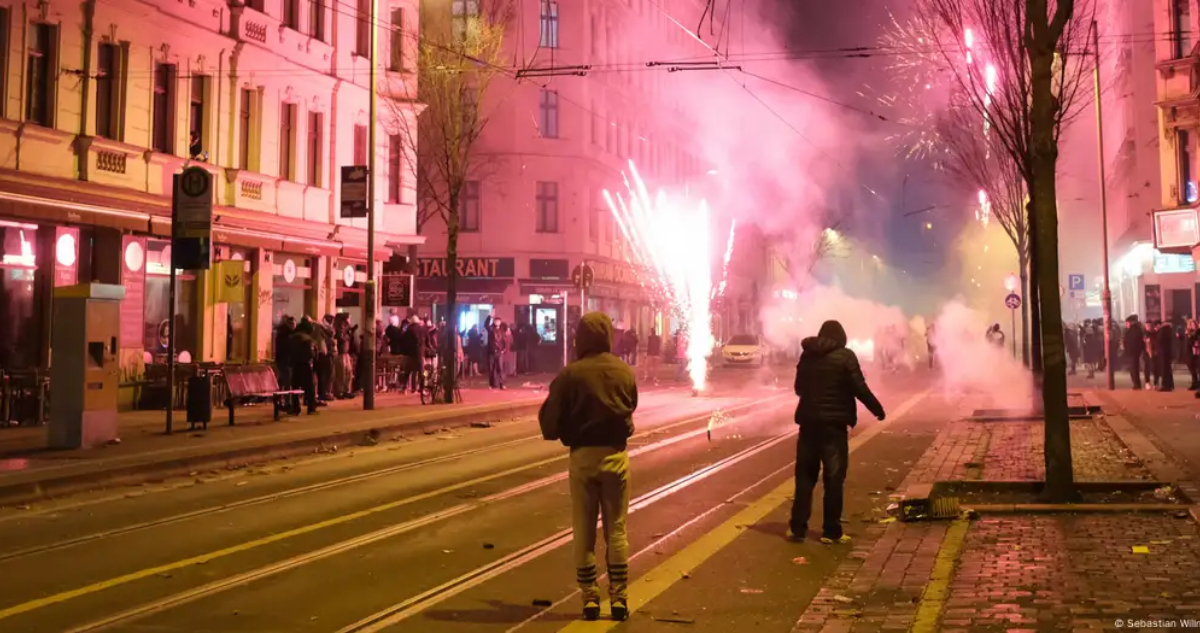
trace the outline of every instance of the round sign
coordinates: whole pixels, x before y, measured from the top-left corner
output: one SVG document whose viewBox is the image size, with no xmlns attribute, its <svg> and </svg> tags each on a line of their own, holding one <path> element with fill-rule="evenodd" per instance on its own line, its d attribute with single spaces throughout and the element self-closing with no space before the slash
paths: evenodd
<svg viewBox="0 0 1200 633">
<path fill-rule="evenodd" d="M 169 245 L 164 247 L 159 256 L 159 263 L 161 267 L 169 271 L 173 263 L 172 254 L 172 247 Z"/>
<path fill-rule="evenodd" d="M 293 259 L 286 259 L 283 265 L 283 275 L 285 282 L 290 283 L 295 281 L 297 274 L 297 268 Z"/>
<path fill-rule="evenodd" d="M 1015 310 L 1021 307 L 1021 297 L 1014 293 L 1010 293 L 1005 300 L 1005 305 L 1011 310 Z"/>
<path fill-rule="evenodd" d="M 356 277 L 356 272 L 353 265 L 347 265 L 343 270 L 343 282 L 345 286 L 350 287 L 354 285 Z"/>
<path fill-rule="evenodd" d="M 201 168 L 195 167 L 184 170 L 180 177 L 180 186 L 183 193 L 189 197 L 196 198 L 206 196 L 209 189 L 209 182 L 211 178 L 207 171 Z"/>
<path fill-rule="evenodd" d="M 126 247 L 124 255 L 124 262 L 130 272 L 139 272 L 144 264 L 145 253 L 139 241 L 130 241 Z"/>
<path fill-rule="evenodd" d="M 56 260 L 58 264 L 64 267 L 70 267 L 74 265 L 76 261 L 76 244 L 74 235 L 70 233 L 63 233 L 58 238 L 56 245 Z"/>
</svg>

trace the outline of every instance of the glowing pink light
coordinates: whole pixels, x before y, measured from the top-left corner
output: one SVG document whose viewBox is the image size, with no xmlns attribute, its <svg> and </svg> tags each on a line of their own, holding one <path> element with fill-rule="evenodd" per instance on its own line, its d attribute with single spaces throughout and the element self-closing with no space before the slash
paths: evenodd
<svg viewBox="0 0 1200 633">
<path fill-rule="evenodd" d="M 652 198 L 633 161 L 629 161 L 629 172 L 624 179 L 629 200 L 605 190 L 603 196 L 617 224 L 642 268 L 649 271 L 669 302 L 672 310 L 683 323 L 683 329 L 688 337 L 687 354 L 688 372 L 695 390 L 702 391 L 706 385 L 708 360 L 714 345 L 710 308 L 713 288 L 709 254 L 710 247 L 708 209 L 704 200 L 694 207 L 690 202 L 673 200 L 661 191 Z"/>
</svg>

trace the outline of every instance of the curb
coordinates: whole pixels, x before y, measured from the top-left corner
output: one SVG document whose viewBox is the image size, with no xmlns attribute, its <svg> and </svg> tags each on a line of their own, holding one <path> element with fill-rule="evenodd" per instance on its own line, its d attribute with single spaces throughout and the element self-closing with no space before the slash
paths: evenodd
<svg viewBox="0 0 1200 633">
<path fill-rule="evenodd" d="M 1082 503 L 1075 504 L 963 504 L 961 509 L 974 511 L 983 514 L 1003 514 L 1024 513 L 1037 514 L 1060 513 L 1119 513 L 1142 512 L 1169 512 L 1173 513 L 1186 512 L 1195 520 L 1197 507 L 1181 504 L 1096 504 Z"/>
<path fill-rule="evenodd" d="M 475 422 L 492 422 L 535 414 L 541 403 L 531 403 L 458 413 L 439 418 L 398 421 L 368 428 L 360 428 L 286 441 L 281 443 L 225 449 L 206 454 L 174 457 L 89 472 L 80 472 L 47 477 L 39 480 L 0 485 L 0 505 L 9 505 L 39 500 L 55 496 L 94 491 L 108 487 L 136 485 L 152 480 L 188 474 L 193 471 L 240 467 L 291 457 L 310 454 L 319 447 L 330 444 L 357 446 L 371 429 L 383 434 L 431 428 L 460 428 Z"/>
</svg>

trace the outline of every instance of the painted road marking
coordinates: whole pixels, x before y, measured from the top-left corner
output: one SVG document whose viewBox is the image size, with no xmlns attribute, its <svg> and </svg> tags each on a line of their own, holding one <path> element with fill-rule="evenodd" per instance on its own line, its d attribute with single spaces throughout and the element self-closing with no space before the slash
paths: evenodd
<svg viewBox="0 0 1200 633">
<path fill-rule="evenodd" d="M 566 455 L 561 455 L 483 476 L 377 506 L 239 544 L 234 546 L 134 572 L 49 596 L 30 601 L 0 610 L 0 620 L 133 582 L 233 555 L 274 543 L 352 521 L 507 476 L 562 461 Z M 444 518 L 528 491 L 549 485 L 567 478 L 568 474 L 564 471 L 472 502 L 458 505 L 401 525 L 420 523 L 431 516 Z M 706 432 L 701 428 L 629 451 L 631 456 L 659 449 Z M 697 422 L 711 414 L 701 414 L 663 427 L 680 426 Z M 744 405 L 739 410 L 753 405 Z"/>
<path fill-rule="evenodd" d="M 938 630 L 940 617 L 947 600 L 951 581 L 964 544 L 966 535 L 970 524 L 969 520 L 960 519 L 953 522 L 947 532 L 939 551 L 928 583 L 922 595 L 911 629 L 912 633 L 932 633 Z"/>
<path fill-rule="evenodd" d="M 628 607 L 631 613 L 644 607 L 714 555 L 729 545 L 739 536 L 787 501 L 794 488 L 794 481 L 787 481 L 747 507 L 632 583 L 628 592 L 630 599 Z M 892 423 L 907 413 L 929 394 L 928 389 L 911 397 L 900 406 L 887 422 L 875 424 L 850 439 L 848 452 L 852 453 Z M 591 621 L 576 621 L 561 629 L 559 633 L 598 633 L 608 631 L 618 626 L 619 622 L 609 620 Z M 609 605 L 603 604 L 604 610 L 610 610 Z"/>
</svg>

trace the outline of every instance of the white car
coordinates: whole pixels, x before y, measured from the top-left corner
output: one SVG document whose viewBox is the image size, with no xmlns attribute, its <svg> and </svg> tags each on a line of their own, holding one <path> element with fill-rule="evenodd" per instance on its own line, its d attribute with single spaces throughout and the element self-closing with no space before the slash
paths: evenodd
<svg viewBox="0 0 1200 633">
<path fill-rule="evenodd" d="M 737 335 L 728 340 L 722 348 L 722 357 L 725 365 L 765 365 L 767 357 L 766 349 L 757 335 Z"/>
</svg>

